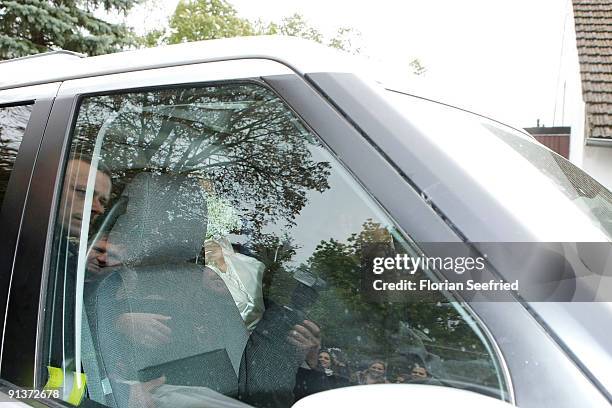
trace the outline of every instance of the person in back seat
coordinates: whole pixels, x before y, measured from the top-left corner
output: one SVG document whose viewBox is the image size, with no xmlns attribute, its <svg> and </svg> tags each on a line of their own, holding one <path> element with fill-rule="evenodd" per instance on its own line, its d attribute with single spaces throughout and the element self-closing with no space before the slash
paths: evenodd
<svg viewBox="0 0 612 408">
<path fill-rule="evenodd" d="M 67 163 L 57 223 L 55 229 L 56 267 L 56 275 L 50 284 L 53 294 L 54 303 L 50 311 L 55 321 L 48 347 L 50 351 L 47 363 L 47 384 L 58 383 L 58 373 L 62 372 L 61 379 L 76 371 L 74 360 L 74 351 L 75 341 L 73 332 L 75 317 L 76 276 L 78 259 L 79 241 L 84 226 L 86 197 L 90 169 L 92 160 L 90 156 L 81 154 L 73 154 Z M 104 214 L 110 198 L 112 183 L 110 171 L 102 162 L 98 162 L 98 167 L 95 174 L 88 228 Z M 78 389 L 64 390 L 66 381 L 59 381 L 65 394 L 63 398 L 72 403 L 78 403 L 84 394 L 84 384 Z"/>
<path fill-rule="evenodd" d="M 67 230 L 70 237 L 79 237 L 81 233 L 84 207 L 91 159 L 89 156 L 82 155 L 80 156 L 74 156 L 68 161 L 63 187 L 62 200 L 60 204 L 60 225 L 63 230 Z M 99 161 L 95 178 L 95 182 L 91 208 L 90 223 L 94 223 L 105 211 L 110 198 L 111 189 L 112 183 L 110 171 Z"/>
</svg>

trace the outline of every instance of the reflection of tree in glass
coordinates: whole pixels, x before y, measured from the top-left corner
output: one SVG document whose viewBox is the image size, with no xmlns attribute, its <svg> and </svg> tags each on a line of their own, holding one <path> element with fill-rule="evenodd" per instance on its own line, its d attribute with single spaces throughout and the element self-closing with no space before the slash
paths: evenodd
<svg viewBox="0 0 612 408">
<path fill-rule="evenodd" d="M 263 279 L 263 294 L 265 299 L 270 299 L 279 304 L 284 305 L 289 303 L 291 293 L 295 285 L 295 281 L 292 276 L 288 264 L 296 253 L 297 248 L 288 234 L 286 234 L 281 238 L 275 235 L 261 233 L 252 237 L 251 247 L 253 252 L 257 259 L 264 263 L 266 267 Z"/>
<path fill-rule="evenodd" d="M 206 233 L 206 239 L 221 238 L 236 230 L 239 230 L 241 226 L 241 219 L 233 206 L 229 205 L 227 200 L 213 193 L 207 194 L 206 203 L 207 203 L 208 221 Z"/>
<path fill-rule="evenodd" d="M 367 220 L 358 234 L 354 234 L 344 242 L 332 239 L 320 242 L 309 261 L 309 267 L 329 283 L 328 289 L 322 293 L 319 301 L 311 312 L 311 317 L 320 325 L 324 345 L 340 347 L 355 366 L 374 358 L 381 358 L 393 365 L 409 365 L 420 359 L 435 357 L 437 361 L 451 360 L 483 362 L 485 369 L 482 377 L 488 377 L 491 372 L 490 359 L 485 347 L 467 322 L 442 294 L 426 299 L 410 302 L 375 302 L 362 291 L 361 280 L 364 273 L 362 265 L 363 252 L 371 244 L 395 245 L 395 253 L 402 253 L 401 244 L 394 242 L 388 229 L 371 220 Z M 465 371 L 465 378 L 474 381 L 474 373 Z"/>
<path fill-rule="evenodd" d="M 310 150 L 318 146 L 296 119 L 274 95 L 262 87 L 246 84 L 193 88 L 177 88 L 139 93 L 95 97 L 84 100 L 75 131 L 81 147 L 91 151 L 92 145 L 105 121 L 110 121 L 105 137 L 103 149 L 103 159 L 125 182 L 136 172 L 148 171 L 190 173 L 213 183 L 215 192 L 229 201 L 255 229 L 259 230 L 264 223 L 283 219 L 289 223 L 306 203 L 306 195 L 309 190 L 323 191 L 328 188 L 329 163 L 313 161 Z"/>
<path fill-rule="evenodd" d="M 32 109 L 32 105 L 26 105 L 24 106 L 17 106 L 0 108 L 0 203 L 2 203 L 6 190 L 10 176 Z"/>
</svg>

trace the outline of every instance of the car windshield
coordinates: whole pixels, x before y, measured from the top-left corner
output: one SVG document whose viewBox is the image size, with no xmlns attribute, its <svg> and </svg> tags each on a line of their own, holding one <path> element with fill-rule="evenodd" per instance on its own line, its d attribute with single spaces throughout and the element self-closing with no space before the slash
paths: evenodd
<svg viewBox="0 0 612 408">
<path fill-rule="evenodd" d="M 421 132 L 432 136 L 431 141 L 477 183 L 492 195 L 504 207 L 524 223 L 539 240 L 553 242 L 600 241 L 610 241 L 612 236 L 612 193 L 576 166 L 542 145 L 529 136 L 516 130 L 480 116 L 467 114 L 463 111 L 387 89 L 385 96 L 402 115 L 406 116 Z"/>
</svg>

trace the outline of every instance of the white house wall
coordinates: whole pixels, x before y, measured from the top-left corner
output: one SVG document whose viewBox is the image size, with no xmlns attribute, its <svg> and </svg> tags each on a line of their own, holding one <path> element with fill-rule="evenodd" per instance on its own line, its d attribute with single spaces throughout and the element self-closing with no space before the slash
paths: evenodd
<svg viewBox="0 0 612 408">
<path fill-rule="evenodd" d="M 602 184 L 610 190 L 612 190 L 612 146 L 608 147 L 602 146 L 584 146 L 583 170 L 584 170 Z"/>
</svg>

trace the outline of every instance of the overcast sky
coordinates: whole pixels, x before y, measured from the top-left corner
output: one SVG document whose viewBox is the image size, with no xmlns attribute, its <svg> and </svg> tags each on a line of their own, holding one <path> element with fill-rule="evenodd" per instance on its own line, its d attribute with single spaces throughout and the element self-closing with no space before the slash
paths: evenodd
<svg viewBox="0 0 612 408">
<path fill-rule="evenodd" d="M 559 81 L 560 62 L 567 60 L 567 53 L 576 51 L 566 49 L 561 59 L 563 33 L 573 29 L 570 0 L 380 0 L 374 1 L 336 0 L 230 0 L 241 16 L 252 20 L 277 21 L 296 12 L 302 14 L 310 23 L 331 36 L 338 27 L 347 26 L 361 31 L 362 55 L 405 71 L 419 93 L 427 93 L 451 103 L 520 127 L 535 126 L 537 119 L 551 127 L 556 98 L 558 104 L 556 125 L 560 125 L 562 92 L 563 74 Z M 134 25 L 151 24 L 173 12 L 177 0 L 157 0 L 161 10 L 155 12 L 156 19 L 140 11 L 128 20 Z M 418 77 L 410 77 L 408 62 L 417 57 L 428 71 Z"/>
</svg>

